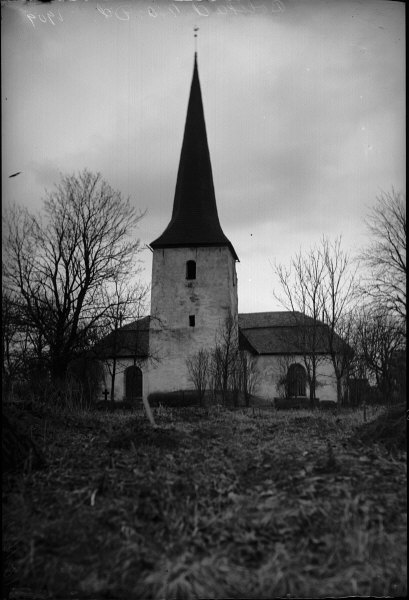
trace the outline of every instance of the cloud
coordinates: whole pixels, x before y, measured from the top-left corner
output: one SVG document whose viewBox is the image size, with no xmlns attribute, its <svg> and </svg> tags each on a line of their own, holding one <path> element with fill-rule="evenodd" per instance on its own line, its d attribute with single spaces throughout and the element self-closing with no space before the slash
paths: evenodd
<svg viewBox="0 0 409 600">
<path fill-rule="evenodd" d="M 240 268 L 249 280 L 257 262 L 264 264 L 267 256 L 288 256 L 302 242 L 307 244 L 323 234 L 343 234 L 353 247 L 361 237 L 363 214 L 381 188 L 404 187 L 404 32 L 403 9 L 398 3 L 285 1 L 283 11 L 269 14 L 212 16 L 200 19 L 199 68 L 219 214 L 222 226 L 243 261 Z M 4 38 L 3 101 L 4 174 L 23 171 L 21 176 L 3 182 L 3 196 L 34 206 L 62 173 L 88 169 L 101 172 L 108 182 L 148 213 L 141 225 L 141 238 L 149 243 L 163 231 L 170 219 L 193 64 L 192 27 L 199 17 L 191 7 L 183 8 L 186 17 L 163 16 L 153 19 L 132 8 L 129 22 L 106 18 L 90 3 L 79 11 L 79 3 L 61 3 L 63 23 L 33 28 L 23 13 L 4 8 Z"/>
</svg>

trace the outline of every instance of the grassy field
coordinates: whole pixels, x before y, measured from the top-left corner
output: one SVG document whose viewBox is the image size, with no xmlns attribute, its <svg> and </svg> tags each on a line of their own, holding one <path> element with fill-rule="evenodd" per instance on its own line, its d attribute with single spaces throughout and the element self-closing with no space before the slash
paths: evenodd
<svg viewBox="0 0 409 600">
<path fill-rule="evenodd" d="M 374 444 L 364 445 L 356 441 L 356 428 L 362 424 L 362 412 L 333 413 L 296 411 L 169 409 L 154 409 L 159 428 L 151 429 L 142 413 L 63 412 L 30 417 L 31 434 L 43 449 L 48 465 L 43 469 L 3 475 L 3 553 L 6 581 L 11 589 L 10 598 L 18 598 L 22 587 L 37 591 L 34 598 L 113 598 L 140 599 L 247 598 L 356 596 L 406 596 L 406 454 Z"/>
</svg>

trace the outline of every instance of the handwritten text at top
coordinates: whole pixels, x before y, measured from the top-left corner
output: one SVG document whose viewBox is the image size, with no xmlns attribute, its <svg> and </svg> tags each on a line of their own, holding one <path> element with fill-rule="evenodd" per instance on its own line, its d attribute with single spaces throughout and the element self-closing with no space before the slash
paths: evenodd
<svg viewBox="0 0 409 600">
<path fill-rule="evenodd" d="M 123 4 L 110 8 L 105 5 L 97 4 L 96 9 L 102 18 L 123 21 L 129 21 L 133 18 L 141 18 L 148 17 L 154 19 L 167 16 L 176 17 L 186 13 L 185 8 L 189 8 L 201 17 L 207 17 L 211 14 L 230 15 L 280 13 L 284 12 L 285 8 L 282 0 L 221 0 L 215 5 L 216 0 L 210 0 L 213 4 L 204 5 L 201 0 L 173 0 L 166 6 L 150 6 L 139 9 L 137 5 Z M 54 26 L 65 21 L 60 10 L 43 12 L 27 12 L 26 16 L 34 28 L 38 25 L 50 24 Z"/>
</svg>

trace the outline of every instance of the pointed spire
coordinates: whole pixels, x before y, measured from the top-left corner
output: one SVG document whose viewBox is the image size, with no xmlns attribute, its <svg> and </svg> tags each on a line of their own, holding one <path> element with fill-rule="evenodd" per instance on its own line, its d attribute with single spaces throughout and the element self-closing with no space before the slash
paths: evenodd
<svg viewBox="0 0 409 600">
<path fill-rule="evenodd" d="M 219 246 L 228 246 L 236 260 L 239 260 L 232 245 L 222 231 L 218 216 L 206 130 L 197 63 L 197 52 L 195 52 L 193 74 L 178 173 L 171 221 L 161 236 L 151 243 L 152 248 L 178 247 Z"/>
</svg>

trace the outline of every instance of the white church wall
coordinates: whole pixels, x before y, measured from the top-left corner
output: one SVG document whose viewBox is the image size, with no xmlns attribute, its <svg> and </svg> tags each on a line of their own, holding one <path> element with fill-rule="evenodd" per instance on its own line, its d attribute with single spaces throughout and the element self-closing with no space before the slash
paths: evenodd
<svg viewBox="0 0 409 600">
<path fill-rule="evenodd" d="M 194 385 L 189 379 L 186 364 L 186 358 L 183 356 L 171 356 L 150 369 L 147 374 L 146 381 L 146 385 L 144 388 L 144 396 L 148 397 L 150 393 L 161 392 L 171 392 L 181 390 L 194 390 Z"/>
<path fill-rule="evenodd" d="M 256 357 L 257 379 L 257 386 L 254 392 L 255 395 L 271 401 L 278 396 L 277 386 L 278 364 L 277 357 L 272 355 L 261 355 Z"/>
<path fill-rule="evenodd" d="M 160 363 L 156 361 L 143 361 L 138 364 L 143 374 L 143 394 L 146 399 L 152 392 L 170 392 L 180 390 L 194 390 L 194 384 L 190 381 L 186 365 L 186 357 L 182 354 L 174 356 L 169 356 Z M 296 363 L 303 364 L 302 356 L 263 355 L 256 356 L 257 384 L 254 394 L 266 400 L 271 401 L 275 398 L 280 396 L 278 382 L 284 368 L 288 368 L 290 364 Z M 317 397 L 321 400 L 337 402 L 336 380 L 332 364 L 329 358 L 318 364 L 317 375 L 318 386 L 316 392 Z M 126 400 L 126 379 L 125 374 L 126 368 L 134 365 L 133 358 L 117 360 L 114 390 L 114 401 Z M 104 362 L 104 383 L 102 387 L 102 392 L 106 388 L 109 394 L 108 399 L 110 399 L 112 364 L 112 360 Z M 103 401 L 103 393 L 99 399 Z M 176 352 L 179 349 L 175 345 Z M 307 395 L 309 393 L 307 384 Z"/>
<path fill-rule="evenodd" d="M 156 360 L 151 365 L 148 360 L 138 364 L 142 371 L 143 385 L 142 383 L 143 395 L 146 399 L 150 393 L 159 391 L 166 392 L 170 392 L 180 390 L 193 390 L 194 386 L 188 377 L 187 370 L 185 371 L 185 358 L 179 355 L 176 360 L 168 359 L 164 359 L 159 365 Z M 126 400 L 126 369 L 134 365 L 133 359 L 129 358 L 118 361 L 114 384 L 114 401 L 118 402 Z M 101 396 L 98 400 L 104 400 L 104 390 L 108 389 L 108 401 L 110 399 L 112 376 L 112 360 L 108 360 L 103 362 L 104 372 L 104 380 L 101 386 Z M 175 376 L 179 372 L 181 376 Z"/>
<path fill-rule="evenodd" d="M 116 371 L 114 385 L 114 401 L 118 402 L 126 400 L 126 368 L 136 365 L 133 358 L 122 358 L 116 360 Z M 108 401 L 110 399 L 113 365 L 113 360 L 110 359 L 103 362 L 104 372 L 104 382 L 102 388 L 102 394 L 100 400 L 104 399 L 103 395 L 104 389 L 108 389 Z M 143 391 L 145 394 L 145 387 L 149 390 L 149 385 L 148 381 L 149 373 L 148 361 L 138 361 L 137 366 L 142 370 L 143 378 Z"/>
<path fill-rule="evenodd" d="M 322 401 L 330 401 L 337 402 L 336 375 L 330 357 L 322 359 L 324 360 L 318 365 L 317 372 L 317 376 L 318 386 L 316 390 L 316 396 Z"/>
<path fill-rule="evenodd" d="M 124 372 L 126 368 L 132 364 L 131 360 L 122 359 L 117 361 L 115 378 L 114 387 L 114 401 L 120 401 L 124 400 L 125 396 L 125 376 Z M 105 388 L 108 392 L 108 400 L 110 400 L 110 397 L 112 381 L 113 359 L 108 360 L 104 361 L 103 365 L 104 367 L 104 382 Z"/>
<path fill-rule="evenodd" d="M 258 384 L 254 394 L 268 400 L 272 400 L 277 397 L 280 397 L 279 380 L 282 375 L 287 372 L 289 366 L 294 363 L 304 364 L 302 356 L 295 355 L 291 356 L 283 355 L 261 355 L 256 357 L 256 361 L 258 374 Z M 316 390 L 316 395 L 320 400 L 333 401 L 337 402 L 336 379 L 333 367 L 330 358 L 326 358 L 320 361 L 317 370 L 317 378 L 318 386 Z M 307 384 L 307 395 L 309 393 Z"/>
</svg>

